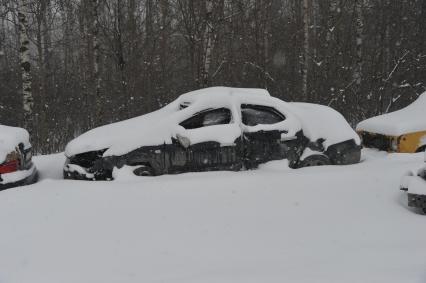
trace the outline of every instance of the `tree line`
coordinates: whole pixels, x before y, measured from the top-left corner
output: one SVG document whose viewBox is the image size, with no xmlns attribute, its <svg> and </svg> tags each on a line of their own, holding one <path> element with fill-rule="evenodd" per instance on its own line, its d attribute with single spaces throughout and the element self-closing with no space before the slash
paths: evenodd
<svg viewBox="0 0 426 283">
<path fill-rule="evenodd" d="M 288 101 L 303 101 L 329 105 L 342 113 L 352 125 L 367 117 L 388 112 L 405 106 L 426 90 L 426 0 L 196 0 L 0 0 L 0 120 L 2 124 L 25 126 L 31 131 L 35 152 L 46 153 L 61 151 L 69 140 L 94 127 L 143 114 L 158 109 L 185 92 L 204 87 L 220 85 L 225 86 L 267 88 L 272 95 Z"/>
</svg>

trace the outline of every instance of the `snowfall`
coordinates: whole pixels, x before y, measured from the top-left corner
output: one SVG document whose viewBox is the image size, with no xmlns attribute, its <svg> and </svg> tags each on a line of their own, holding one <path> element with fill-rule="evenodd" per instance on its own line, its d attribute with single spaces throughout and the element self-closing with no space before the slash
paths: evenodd
<svg viewBox="0 0 426 283">
<path fill-rule="evenodd" d="M 399 190 L 400 177 L 408 170 L 415 170 L 424 165 L 424 154 L 390 154 L 368 150 L 363 152 L 363 163 L 341 167 L 331 166 L 293 170 L 288 168 L 286 161 L 271 162 L 254 171 L 193 173 L 156 177 L 131 177 L 124 171 L 115 172 L 117 180 L 110 182 L 93 182 L 61 180 L 64 154 L 36 157 L 35 161 L 42 179 L 36 184 L 0 192 L 0 283 L 29 282 L 33 283 L 184 282 L 268 283 L 297 282 L 385 282 L 426 283 L 426 216 L 407 207 L 406 193 Z"/>
</svg>

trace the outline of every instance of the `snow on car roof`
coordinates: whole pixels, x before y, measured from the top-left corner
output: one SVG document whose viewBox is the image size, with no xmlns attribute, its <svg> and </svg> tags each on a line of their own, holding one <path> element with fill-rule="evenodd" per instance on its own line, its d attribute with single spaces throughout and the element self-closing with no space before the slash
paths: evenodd
<svg viewBox="0 0 426 283">
<path fill-rule="evenodd" d="M 357 131 L 363 131 L 385 135 L 392 136 L 399 136 L 410 133 L 422 131 L 426 131 L 426 92 L 418 97 L 418 99 L 408 106 L 400 110 L 368 119 L 358 124 Z"/>
<path fill-rule="evenodd" d="M 65 153 L 68 157 L 85 152 L 107 149 L 103 156 L 113 156 L 122 155 L 143 146 L 152 146 L 172 143 L 172 138 L 179 134 L 189 138 L 192 144 L 208 141 L 216 141 L 223 145 L 232 144 L 241 134 L 241 126 L 247 131 L 269 130 L 276 129 L 287 132 L 288 137 L 294 136 L 302 128 L 308 138 L 324 138 L 326 147 L 331 144 L 351 139 L 358 139 L 357 135 L 340 115 L 330 108 L 324 106 L 318 107 L 314 105 L 303 107 L 299 104 L 291 104 L 270 96 L 267 90 L 259 89 L 249 89 L 218 87 L 213 87 L 190 92 L 182 95 L 172 103 L 156 111 L 142 116 L 90 130 L 69 143 L 66 148 Z M 273 107 L 285 114 L 286 120 L 274 125 L 259 125 L 252 128 L 241 124 L 240 104 L 256 104 Z M 186 130 L 178 124 L 203 110 L 226 107 L 231 110 L 233 119 L 229 125 L 221 125 L 192 130 Z M 322 116 L 323 127 L 305 117 L 311 117 L 316 113 Z M 330 124 L 330 119 L 340 121 L 334 124 L 339 127 L 333 131 L 323 129 Z M 342 126 L 350 129 L 341 131 Z M 316 116 L 313 120 L 318 120 Z"/>
<path fill-rule="evenodd" d="M 29 142 L 29 135 L 27 131 L 21 128 L 0 125 L 0 163 L 4 162 L 8 154 L 15 150 L 17 146 L 21 143 L 24 145 L 24 148 L 28 148 L 31 146 Z"/>
<path fill-rule="evenodd" d="M 269 97 L 269 93 L 265 90 L 255 89 L 238 89 L 223 87 L 214 87 L 194 91 L 184 94 L 174 101 L 166 106 L 156 111 L 134 118 L 96 128 L 85 133 L 68 144 L 65 150 L 67 157 L 86 152 L 107 149 L 103 156 L 122 155 L 127 153 L 142 146 L 150 146 L 159 145 L 164 143 L 168 144 L 172 143 L 171 137 L 176 137 L 183 129 L 178 124 L 200 111 L 210 108 L 228 107 L 230 109 L 235 108 L 234 98 L 240 95 L 258 97 Z M 222 144 L 228 144 L 234 142 L 241 132 L 239 125 L 234 124 L 233 130 L 229 134 L 229 129 L 225 130 L 223 134 L 216 141 Z M 193 142 L 203 142 L 202 137 L 196 135 L 192 135 Z M 185 135 L 191 135 L 190 131 L 186 131 Z M 238 110 L 233 109 L 234 116 Z M 187 106 L 182 109 L 181 104 Z M 209 134 L 206 138 L 213 135 Z"/>
</svg>

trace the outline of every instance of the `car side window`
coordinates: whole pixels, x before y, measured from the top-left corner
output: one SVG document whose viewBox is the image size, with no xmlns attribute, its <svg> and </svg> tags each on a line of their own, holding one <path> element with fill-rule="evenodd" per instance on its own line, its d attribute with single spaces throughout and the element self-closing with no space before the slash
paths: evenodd
<svg viewBox="0 0 426 283">
<path fill-rule="evenodd" d="M 261 124 L 273 124 L 281 122 L 285 120 L 285 116 L 283 115 L 275 109 L 271 107 L 256 105 L 252 105 L 245 104 L 241 105 L 242 117 L 242 121 L 244 125 L 251 126 L 255 126 Z"/>
<path fill-rule="evenodd" d="M 231 110 L 224 108 L 220 108 L 218 109 L 208 110 L 200 112 L 196 114 L 192 117 L 179 124 L 186 129 L 195 129 L 209 126 L 227 124 L 231 123 Z"/>
</svg>

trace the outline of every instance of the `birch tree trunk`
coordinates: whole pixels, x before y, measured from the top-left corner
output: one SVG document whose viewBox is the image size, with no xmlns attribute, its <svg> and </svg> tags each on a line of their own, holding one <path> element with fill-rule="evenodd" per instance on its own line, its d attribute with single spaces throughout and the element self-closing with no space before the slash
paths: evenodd
<svg viewBox="0 0 426 283">
<path fill-rule="evenodd" d="M 302 12 L 303 22 L 303 31 L 304 35 L 303 48 L 303 55 L 302 78 L 302 93 L 304 98 L 307 99 L 308 97 L 308 82 L 309 60 L 309 52 L 310 48 L 309 33 L 309 0 L 303 0 Z"/>
<path fill-rule="evenodd" d="M 202 87 L 210 86 L 210 69 L 212 61 L 212 54 L 214 46 L 214 30 L 212 18 L 213 18 L 213 0 L 205 0 L 206 10 L 205 22 L 204 41 L 204 58 L 202 74 Z"/>
<path fill-rule="evenodd" d="M 22 92 L 24 120 L 24 126 L 31 134 L 33 130 L 33 112 L 34 100 L 32 90 L 31 64 L 30 59 L 30 42 L 27 34 L 28 30 L 29 4 L 30 4 L 29 0 L 19 0 L 18 19 L 19 17 L 19 30 L 20 48 L 19 53 L 22 77 Z"/>
</svg>

